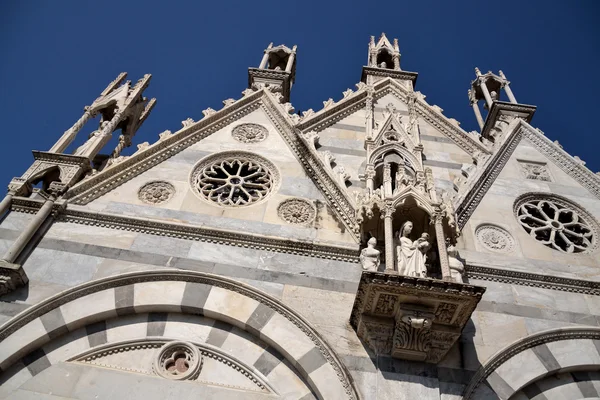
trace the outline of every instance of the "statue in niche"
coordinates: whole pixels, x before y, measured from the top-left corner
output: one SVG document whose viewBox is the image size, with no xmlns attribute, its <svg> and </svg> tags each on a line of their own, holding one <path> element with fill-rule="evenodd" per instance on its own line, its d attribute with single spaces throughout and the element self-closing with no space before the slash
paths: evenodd
<svg viewBox="0 0 600 400">
<path fill-rule="evenodd" d="M 373 237 L 368 240 L 367 245 L 368 247 L 363 249 L 360 254 L 360 261 L 362 265 L 363 270 L 372 271 L 377 271 L 380 264 L 380 251 L 375 248 L 377 242 L 376 238 Z"/>
<path fill-rule="evenodd" d="M 451 245 L 447 247 L 448 258 L 451 277 L 453 281 L 459 283 L 463 283 L 463 279 L 462 276 L 464 272 L 464 266 L 463 262 L 458 259 L 458 252 L 455 246 Z"/>
<path fill-rule="evenodd" d="M 107 134 L 104 131 L 105 127 L 109 124 L 110 121 L 102 121 L 98 129 L 92 132 L 89 136 L 87 141 L 77 148 L 73 154 L 77 156 L 88 156 L 89 150 L 93 149 L 96 145 L 96 143 L 101 142 Z"/>
<path fill-rule="evenodd" d="M 425 232 L 418 239 L 413 242 L 409 237 L 414 225 L 411 221 L 405 221 L 402 225 L 398 234 L 397 259 L 397 271 L 401 275 L 420 277 L 427 277 L 426 259 L 425 255 L 431 246 L 430 241 L 429 234 Z"/>
</svg>

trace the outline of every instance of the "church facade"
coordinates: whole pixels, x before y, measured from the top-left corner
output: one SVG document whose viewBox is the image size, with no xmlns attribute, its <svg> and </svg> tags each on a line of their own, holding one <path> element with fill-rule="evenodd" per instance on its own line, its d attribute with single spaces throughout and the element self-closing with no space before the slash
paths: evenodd
<svg viewBox="0 0 600 400">
<path fill-rule="evenodd" d="M 296 75 L 296 47 L 269 45 L 258 67 L 248 69 L 248 86 L 238 99 L 224 99 L 222 108 L 185 119 L 178 131 L 163 130 L 155 140 L 139 143 L 134 136 L 156 103 L 143 95 L 152 78 L 148 74 L 134 84 L 119 74 L 48 151 L 33 151 L 32 167 L 11 181 L 0 208 L 0 399 L 135 399 L 192 398 L 229 399 L 475 399 L 600 399 L 600 177 L 531 124 L 537 107 L 518 102 L 504 73 L 476 72 L 468 93 L 480 130 L 468 132 L 415 89 L 418 73 L 401 70 L 398 40 L 371 37 L 360 81 L 318 110 L 296 111 L 289 99 Z M 86 124 L 99 116 L 99 125 L 77 149 L 73 143 Z M 135 143 L 138 151 L 126 157 L 122 151 Z"/>
</svg>

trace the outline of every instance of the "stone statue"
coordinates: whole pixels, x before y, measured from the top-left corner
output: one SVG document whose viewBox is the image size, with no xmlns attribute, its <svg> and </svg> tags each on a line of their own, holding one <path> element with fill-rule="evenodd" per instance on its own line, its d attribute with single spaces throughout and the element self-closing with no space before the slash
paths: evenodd
<svg viewBox="0 0 600 400">
<path fill-rule="evenodd" d="M 103 121 L 100 125 L 99 129 L 92 132 L 89 136 L 87 141 L 83 144 L 77 148 L 73 154 L 77 156 L 88 156 L 89 150 L 94 148 L 98 142 L 101 142 L 106 134 L 103 131 L 110 121 Z"/>
<path fill-rule="evenodd" d="M 458 252 L 455 246 L 451 245 L 447 247 L 448 258 L 451 277 L 453 281 L 459 283 L 463 283 L 463 279 L 462 277 L 464 270 L 464 265 L 458 258 Z"/>
<path fill-rule="evenodd" d="M 429 234 L 423 233 L 420 238 L 413 242 L 409 237 L 414 225 L 411 221 L 406 221 L 401 227 L 398 233 L 397 260 L 397 264 L 398 274 L 403 275 L 421 277 L 427 277 L 427 270 L 425 264 L 426 259 L 425 254 L 430 249 Z"/>
<path fill-rule="evenodd" d="M 376 238 L 372 237 L 367 242 L 368 247 L 363 249 L 360 254 L 360 261 L 364 270 L 373 271 L 377 271 L 380 264 L 380 251 L 375 248 L 377 242 Z"/>
</svg>

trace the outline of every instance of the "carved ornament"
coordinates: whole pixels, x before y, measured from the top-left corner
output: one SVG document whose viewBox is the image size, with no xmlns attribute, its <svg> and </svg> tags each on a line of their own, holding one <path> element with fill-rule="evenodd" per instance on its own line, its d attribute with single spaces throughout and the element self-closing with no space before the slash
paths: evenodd
<svg viewBox="0 0 600 400">
<path fill-rule="evenodd" d="M 266 139 L 268 135 L 268 130 L 263 126 L 258 124 L 252 123 L 244 123 L 233 128 L 232 133 L 233 138 L 240 142 L 245 143 L 255 143 L 260 142 Z"/>
<path fill-rule="evenodd" d="M 172 198 L 175 193 L 175 187 L 171 183 L 163 181 L 154 181 L 146 184 L 141 187 L 138 193 L 138 198 L 142 201 L 146 203 L 155 205 L 162 204 L 168 202 Z"/>
<path fill-rule="evenodd" d="M 315 220 L 316 214 L 316 209 L 309 201 L 297 198 L 285 200 L 279 205 L 277 211 L 280 218 L 289 224 L 304 225 L 309 225 Z"/>
<path fill-rule="evenodd" d="M 491 251 L 503 253 L 509 253 L 513 251 L 515 244 L 515 240 L 509 232 L 502 228 L 495 225 L 487 224 L 479 226 L 475 231 L 475 235 L 480 244 L 486 249 Z"/>
</svg>

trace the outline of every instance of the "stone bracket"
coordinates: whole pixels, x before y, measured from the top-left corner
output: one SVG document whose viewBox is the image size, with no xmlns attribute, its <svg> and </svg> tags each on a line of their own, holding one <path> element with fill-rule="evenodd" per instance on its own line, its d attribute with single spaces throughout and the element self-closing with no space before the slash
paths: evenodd
<svg viewBox="0 0 600 400">
<path fill-rule="evenodd" d="M 11 292 L 15 290 L 19 287 L 26 285 L 28 282 L 28 278 L 26 274 L 21 265 L 10 263 L 4 260 L 0 260 L 0 296 Z"/>
<path fill-rule="evenodd" d="M 501 116 L 506 116 L 524 119 L 528 124 L 532 119 L 537 107 L 532 105 L 516 104 L 500 101 L 494 101 L 488 114 L 484 125 L 481 132 L 481 136 L 489 140 L 493 141 L 492 132 Z"/>
<path fill-rule="evenodd" d="M 384 274 L 379 272 L 363 271 L 350 321 L 358 336 L 377 354 L 388 355 L 396 358 L 436 363 L 440 362 L 457 340 L 486 289 L 482 287 L 433 279 Z"/>
</svg>

